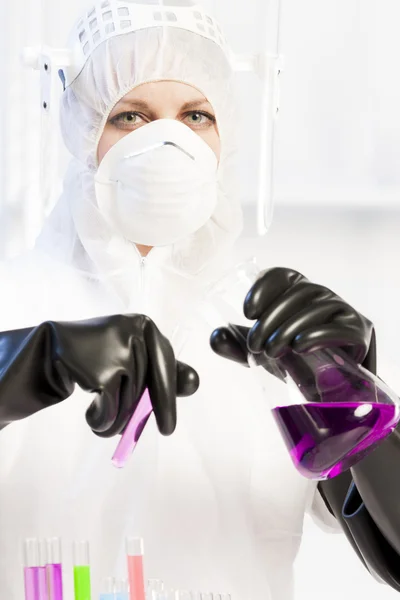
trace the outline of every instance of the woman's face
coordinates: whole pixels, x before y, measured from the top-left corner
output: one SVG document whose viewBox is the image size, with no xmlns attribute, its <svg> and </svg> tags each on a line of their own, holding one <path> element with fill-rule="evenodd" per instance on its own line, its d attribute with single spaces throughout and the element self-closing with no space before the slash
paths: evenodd
<svg viewBox="0 0 400 600">
<path fill-rule="evenodd" d="M 99 165 L 109 149 L 124 136 L 150 122 L 159 119 L 174 119 L 185 124 L 204 140 L 220 160 L 220 141 L 216 123 L 215 114 L 211 105 L 199 91 L 187 84 L 171 81 L 161 81 L 142 84 L 124 96 L 114 107 L 108 119 L 98 145 L 97 156 Z"/>
</svg>

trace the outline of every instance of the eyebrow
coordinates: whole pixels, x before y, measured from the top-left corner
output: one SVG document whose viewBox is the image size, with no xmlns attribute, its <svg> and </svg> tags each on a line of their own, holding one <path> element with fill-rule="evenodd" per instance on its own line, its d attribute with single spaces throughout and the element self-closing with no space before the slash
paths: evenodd
<svg viewBox="0 0 400 600">
<path fill-rule="evenodd" d="M 149 109 L 149 105 L 146 101 L 140 100 L 124 100 L 122 99 L 117 106 L 129 106 L 137 108 L 144 110 Z M 201 99 L 185 103 L 181 108 L 182 111 L 193 110 L 203 105 L 207 104 L 211 106 L 209 102 L 205 99 Z"/>
<path fill-rule="evenodd" d="M 209 102 L 204 98 L 205 99 L 202 99 L 190 102 L 185 103 L 181 108 L 183 110 L 189 110 L 197 108 L 205 104 L 207 104 L 210 106 L 211 106 Z"/>
</svg>

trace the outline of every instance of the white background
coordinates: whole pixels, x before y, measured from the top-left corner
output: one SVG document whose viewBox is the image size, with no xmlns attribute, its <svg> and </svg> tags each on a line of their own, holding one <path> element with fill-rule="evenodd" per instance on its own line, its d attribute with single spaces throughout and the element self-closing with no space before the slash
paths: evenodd
<svg viewBox="0 0 400 600">
<path fill-rule="evenodd" d="M 256 245 L 254 240 L 243 242 L 244 254 L 257 253 L 262 264 L 288 266 L 299 270 L 309 277 L 334 289 L 372 319 L 377 327 L 382 371 L 394 386 L 400 360 L 397 339 L 400 334 L 400 163 L 400 79 L 398 75 L 400 3 L 396 0 L 283 0 L 280 51 L 285 55 L 285 72 L 282 80 L 281 107 L 276 137 L 275 174 L 276 210 L 274 222 L 267 237 Z M 82 2 L 77 0 L 21 0 L 17 2 L 3 2 L 0 29 L 0 174 L 0 255 L 14 254 L 32 241 L 40 223 L 39 166 L 41 141 L 37 75 L 20 67 L 19 52 L 22 46 L 44 41 L 62 46 L 71 21 Z M 297 598 L 311 600 L 395 598 L 394 592 L 375 583 L 364 571 L 352 551 L 341 537 L 323 534 L 307 521 L 303 548 L 297 562 Z M 268 3 L 264 0 L 209 0 L 237 52 L 257 52 L 266 47 L 263 20 Z M 241 89 L 242 174 L 243 196 L 249 223 L 254 223 L 255 187 L 253 181 L 258 164 L 257 131 L 260 115 L 259 85 L 244 74 Z"/>
</svg>

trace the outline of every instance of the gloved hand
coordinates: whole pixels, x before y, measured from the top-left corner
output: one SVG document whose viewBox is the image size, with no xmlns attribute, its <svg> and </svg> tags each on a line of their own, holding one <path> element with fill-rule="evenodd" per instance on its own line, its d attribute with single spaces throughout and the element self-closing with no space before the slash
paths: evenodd
<svg viewBox="0 0 400 600">
<path fill-rule="evenodd" d="M 72 393 L 76 383 L 85 391 L 96 393 L 96 397 L 87 410 L 86 419 L 92 430 L 101 437 L 109 437 L 123 432 L 145 388 L 148 387 L 159 431 L 165 435 L 172 434 L 176 425 L 176 396 L 191 396 L 199 387 L 199 379 L 196 371 L 189 366 L 176 360 L 170 343 L 160 332 L 152 320 L 144 315 L 117 315 L 77 322 L 46 322 L 34 328 L 0 333 L 0 428 L 68 398 Z"/>
<path fill-rule="evenodd" d="M 249 292 L 244 302 L 244 313 L 247 318 L 256 322 L 252 328 L 234 326 L 217 328 L 211 335 L 211 347 L 219 355 L 247 366 L 250 352 L 258 363 L 275 375 L 279 375 L 277 364 L 271 369 L 271 365 L 277 358 L 284 368 L 307 382 L 306 388 L 311 394 L 313 389 L 306 363 L 301 357 L 303 353 L 325 348 L 341 349 L 356 361 L 375 374 L 376 370 L 376 348 L 374 328 L 370 322 L 329 289 L 311 282 L 298 272 L 283 268 L 274 268 L 263 272 Z M 320 482 L 318 488 L 328 508 L 340 523 L 345 535 L 362 562 L 380 573 L 385 572 L 386 565 L 382 567 L 382 560 L 366 561 L 365 553 L 360 551 L 357 536 L 352 533 L 343 515 L 343 506 L 353 478 L 348 470 L 332 480 Z"/>
<path fill-rule="evenodd" d="M 356 361 L 375 374 L 376 370 L 376 345 L 373 325 L 364 317 L 333 292 L 325 287 L 312 283 L 299 273 L 293 270 L 284 268 L 273 268 L 263 272 L 251 288 L 244 302 L 244 313 L 247 318 L 256 321 L 252 329 L 238 326 L 217 328 L 212 334 L 210 342 L 213 350 L 222 357 L 247 365 L 249 353 L 253 354 L 257 362 L 267 368 L 271 360 L 282 358 L 291 350 L 298 355 L 324 348 L 341 348 Z"/>
<path fill-rule="evenodd" d="M 270 368 L 271 362 L 278 358 L 286 368 L 297 369 L 297 375 L 305 365 L 301 358 L 303 353 L 323 348 L 339 348 L 371 372 L 376 375 L 376 346 L 374 329 L 371 323 L 343 300 L 327 288 L 312 283 L 296 271 L 280 268 L 274 268 L 264 272 L 254 284 L 244 302 L 245 317 L 257 321 L 251 329 L 243 327 L 219 328 L 211 335 L 211 345 L 215 353 L 248 366 L 248 356 L 251 352 L 258 363 L 275 374 L 280 372 Z M 398 591 L 400 587 L 399 555 L 400 551 L 400 481 L 397 475 L 400 458 L 400 425 L 395 432 L 353 468 L 332 479 L 318 483 L 318 488 L 328 508 L 340 524 L 348 540 L 364 565 L 381 577 L 383 581 Z"/>
</svg>

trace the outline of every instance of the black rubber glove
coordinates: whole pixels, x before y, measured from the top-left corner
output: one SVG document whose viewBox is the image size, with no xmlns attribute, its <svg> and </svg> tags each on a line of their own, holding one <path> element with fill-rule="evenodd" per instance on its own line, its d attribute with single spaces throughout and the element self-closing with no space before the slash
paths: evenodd
<svg viewBox="0 0 400 600">
<path fill-rule="evenodd" d="M 398 592 L 400 591 L 400 578 L 399 555 L 394 548 L 383 534 L 370 514 L 354 482 L 352 482 L 349 489 L 341 512 L 354 540 L 356 540 L 358 548 L 363 556 L 365 562 L 381 579 Z M 331 480 L 333 484 L 337 478 Z"/>
<path fill-rule="evenodd" d="M 109 437 L 123 432 L 144 390 L 148 387 L 159 431 L 165 435 L 171 434 L 176 426 L 176 397 L 193 395 L 199 385 L 199 377 L 194 369 L 176 360 L 170 343 L 160 332 L 152 320 L 144 315 L 116 315 L 77 322 L 46 322 L 34 328 L 0 333 L 0 427 L 29 416 L 45 408 L 63 401 L 71 395 L 77 383 L 84 391 L 96 393 L 96 397 L 87 410 L 87 421 L 92 430 L 101 437 Z"/>
<path fill-rule="evenodd" d="M 305 379 L 308 391 L 312 393 L 312 376 L 300 355 L 323 348 L 339 348 L 372 372 L 376 373 L 376 350 L 375 335 L 372 323 L 326 287 L 312 283 L 296 271 L 283 268 L 273 268 L 262 273 L 250 290 L 244 302 L 244 314 L 248 319 L 256 321 L 251 329 L 236 325 L 216 329 L 211 336 L 211 348 L 219 355 L 248 367 L 249 354 L 253 355 L 257 363 L 275 375 L 280 375 L 274 359 L 280 359 L 285 368 L 299 381 Z M 318 488 L 329 510 L 338 520 L 354 550 L 365 565 L 365 560 L 343 514 L 343 507 L 352 479 L 351 472 L 346 472 L 331 480 L 319 483 Z M 369 564 L 370 568 L 381 574 L 385 572 L 385 568 L 378 560 L 378 564 Z"/>
<path fill-rule="evenodd" d="M 281 358 L 290 350 L 300 354 L 323 348 L 341 348 L 357 362 L 363 365 L 373 373 L 376 369 L 376 356 L 373 324 L 365 318 L 328 288 L 312 283 L 298 272 L 283 268 L 273 268 L 262 273 L 250 290 L 244 302 L 244 314 L 250 320 L 256 321 L 251 329 L 235 326 L 231 328 L 222 327 L 215 330 L 211 337 L 211 347 L 219 355 L 247 366 L 249 352 L 254 356 L 259 364 L 264 364 L 267 368 L 270 360 Z"/>
<path fill-rule="evenodd" d="M 398 554 L 399 583 L 398 590 L 400 592 L 400 425 L 398 425 L 393 433 L 351 470 L 353 479 L 369 513 L 376 524 Z"/>
</svg>

